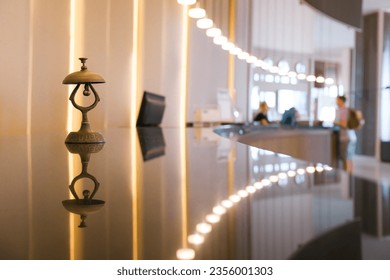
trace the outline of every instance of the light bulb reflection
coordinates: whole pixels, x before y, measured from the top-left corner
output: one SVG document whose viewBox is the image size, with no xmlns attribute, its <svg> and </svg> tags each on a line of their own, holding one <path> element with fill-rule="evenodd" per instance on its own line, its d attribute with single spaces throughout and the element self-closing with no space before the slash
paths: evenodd
<svg viewBox="0 0 390 280">
<path fill-rule="evenodd" d="M 220 215 L 212 214 L 208 214 L 206 217 L 206 221 L 210 223 L 211 224 L 215 224 L 219 222 L 220 222 Z"/>
<path fill-rule="evenodd" d="M 256 187 L 254 186 L 247 186 L 246 189 L 247 192 L 250 193 L 255 193 L 256 191 Z"/>
<path fill-rule="evenodd" d="M 263 184 L 261 185 L 268 187 L 272 185 L 271 181 L 267 179 L 262 179 L 261 183 Z"/>
<path fill-rule="evenodd" d="M 262 183 L 260 182 L 256 182 L 254 185 L 254 187 L 258 190 L 262 189 L 264 187 Z"/>
<path fill-rule="evenodd" d="M 231 195 L 229 198 L 229 200 L 233 202 L 234 203 L 236 203 L 240 201 L 241 199 L 241 197 L 237 195 Z"/>
<path fill-rule="evenodd" d="M 269 180 L 273 183 L 277 182 L 279 180 L 278 176 L 274 175 L 271 175 L 269 178 Z"/>
<path fill-rule="evenodd" d="M 198 225 L 197 223 L 196 230 L 197 232 L 203 234 L 207 234 L 211 232 L 212 228 L 212 226 L 210 224 L 206 223 L 199 223 Z"/>
<path fill-rule="evenodd" d="M 244 198 L 248 196 L 249 195 L 247 191 L 245 190 L 239 190 L 237 193 L 237 195 L 241 197 L 242 198 Z"/>
<path fill-rule="evenodd" d="M 228 209 L 232 207 L 234 204 L 231 200 L 223 200 L 221 203 L 222 206 Z"/>
<path fill-rule="evenodd" d="M 187 239 L 189 243 L 195 245 L 199 245 L 204 243 L 204 236 L 200 234 L 196 233 L 196 234 L 189 235 Z"/>
<path fill-rule="evenodd" d="M 176 251 L 176 255 L 177 259 L 182 260 L 191 260 L 195 258 L 195 251 L 193 249 L 187 248 L 182 248 Z"/>
<path fill-rule="evenodd" d="M 225 208 L 221 206 L 215 206 L 213 209 L 213 213 L 217 215 L 222 215 L 226 213 L 226 208 Z"/>
</svg>

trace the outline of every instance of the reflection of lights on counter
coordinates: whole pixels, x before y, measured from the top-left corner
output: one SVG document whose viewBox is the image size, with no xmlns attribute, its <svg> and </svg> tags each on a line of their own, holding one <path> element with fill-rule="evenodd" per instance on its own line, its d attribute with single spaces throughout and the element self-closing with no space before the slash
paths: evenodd
<svg viewBox="0 0 390 280">
<path fill-rule="evenodd" d="M 262 179 L 261 182 L 263 186 L 268 187 L 272 185 L 271 181 L 267 179 Z"/>
<path fill-rule="evenodd" d="M 222 206 L 228 209 L 232 207 L 234 204 L 231 200 L 223 200 L 221 203 Z"/>
<path fill-rule="evenodd" d="M 188 237 L 188 242 L 191 244 L 195 245 L 199 245 L 204 243 L 204 236 L 198 233 L 190 235 Z"/>
<path fill-rule="evenodd" d="M 206 221 L 212 224 L 214 224 L 220 222 L 220 215 L 212 214 L 208 214 L 206 217 Z"/>
<path fill-rule="evenodd" d="M 256 187 L 254 186 L 250 186 L 252 185 L 246 187 L 246 191 L 251 194 L 256 192 Z"/>
<path fill-rule="evenodd" d="M 278 176 L 278 178 L 282 180 L 287 179 L 287 174 L 282 172 L 283 173 L 279 173 Z"/>
<path fill-rule="evenodd" d="M 245 190 L 240 190 L 237 192 L 238 196 L 241 196 L 239 197 L 244 198 L 248 196 L 250 194 Z"/>
<path fill-rule="evenodd" d="M 184 260 L 190 260 L 194 259 L 195 255 L 195 251 L 193 249 L 189 248 L 182 248 L 176 251 L 176 255 L 177 259 Z"/>
<path fill-rule="evenodd" d="M 262 182 L 256 182 L 254 185 L 254 187 L 258 190 L 262 189 L 264 186 Z"/>
<path fill-rule="evenodd" d="M 234 203 L 236 203 L 240 201 L 241 199 L 241 197 L 235 194 L 233 196 L 232 194 L 229 198 L 229 200 L 233 202 Z"/>
<path fill-rule="evenodd" d="M 205 220 L 207 222 L 202 222 L 196 225 L 196 233 L 192 234 L 187 237 L 188 243 L 194 245 L 199 245 L 204 243 L 205 235 L 209 234 L 214 229 L 212 225 L 220 222 L 221 216 L 225 214 L 229 208 L 233 207 L 238 202 L 259 190 L 263 189 L 265 187 L 270 187 L 274 185 L 285 187 L 288 185 L 289 178 L 294 178 L 295 184 L 303 184 L 306 180 L 306 173 L 323 172 L 324 170 L 329 171 L 333 170 L 331 166 L 319 164 L 315 166 L 308 166 L 305 168 L 297 168 L 296 163 L 290 163 L 290 170 L 286 170 L 287 165 L 282 165 L 278 166 L 274 165 L 268 165 L 275 171 L 282 170 L 284 171 L 272 175 L 254 183 L 253 185 L 248 185 L 239 190 L 234 194 L 229 196 L 228 199 L 222 200 L 220 204 L 213 207 L 211 214 L 206 215 Z M 182 248 L 177 251 L 177 258 L 184 260 L 194 259 L 195 255 L 195 251 L 188 248 Z"/>
<path fill-rule="evenodd" d="M 200 223 L 196 225 L 196 231 L 203 234 L 207 234 L 211 232 L 212 228 L 213 227 L 209 224 L 207 223 L 202 222 L 204 223 Z"/>
<path fill-rule="evenodd" d="M 225 208 L 222 206 L 215 206 L 213 209 L 213 213 L 217 215 L 222 215 L 226 213 L 226 208 Z"/>
</svg>

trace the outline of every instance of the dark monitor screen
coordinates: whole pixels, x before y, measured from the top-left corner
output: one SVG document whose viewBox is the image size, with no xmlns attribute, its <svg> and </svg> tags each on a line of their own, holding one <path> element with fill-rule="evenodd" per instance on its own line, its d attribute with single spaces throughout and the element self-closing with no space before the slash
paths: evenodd
<svg viewBox="0 0 390 280">
<path fill-rule="evenodd" d="M 159 126 L 162 120 L 165 107 L 165 97 L 160 95 L 145 91 L 143 97 L 137 121 L 137 126 Z"/>
<path fill-rule="evenodd" d="M 165 155 L 165 143 L 162 129 L 159 127 L 138 127 L 137 129 L 138 137 L 142 152 L 143 160 L 146 161 Z"/>
</svg>

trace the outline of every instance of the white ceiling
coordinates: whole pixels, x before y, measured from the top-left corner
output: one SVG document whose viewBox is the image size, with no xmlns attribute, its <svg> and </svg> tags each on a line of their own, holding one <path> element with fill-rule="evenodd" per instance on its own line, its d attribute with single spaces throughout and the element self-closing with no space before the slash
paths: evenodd
<svg viewBox="0 0 390 280">
<path fill-rule="evenodd" d="M 385 10 L 390 11 L 390 0 L 363 0 L 363 14 L 366 14 L 374 12 L 380 10 Z"/>
</svg>

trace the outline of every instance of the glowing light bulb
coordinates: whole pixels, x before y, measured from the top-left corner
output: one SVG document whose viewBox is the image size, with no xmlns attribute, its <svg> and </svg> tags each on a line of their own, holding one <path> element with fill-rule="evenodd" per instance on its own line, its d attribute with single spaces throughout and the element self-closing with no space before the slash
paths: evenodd
<svg viewBox="0 0 390 280">
<path fill-rule="evenodd" d="M 233 55 L 237 55 L 243 51 L 238 47 L 235 47 L 228 52 Z"/>
<path fill-rule="evenodd" d="M 319 83 L 324 83 L 325 82 L 325 78 L 321 76 L 317 76 L 319 77 L 316 77 L 316 82 Z"/>
<path fill-rule="evenodd" d="M 327 78 L 326 77 L 325 82 L 327 85 L 331 85 L 334 84 L 334 79 L 332 78 Z"/>
<path fill-rule="evenodd" d="M 207 29 L 206 34 L 208 37 L 212 37 L 215 38 L 221 36 L 222 33 L 220 29 L 215 27 L 214 27 Z M 215 41 L 214 42 L 215 44 Z"/>
<path fill-rule="evenodd" d="M 308 75 L 306 78 L 306 79 L 308 82 L 312 82 L 316 81 L 316 77 L 313 75 Z"/>
<path fill-rule="evenodd" d="M 195 8 L 191 8 L 188 12 L 188 16 L 195 19 L 199 19 L 202 18 L 206 16 L 206 12 L 203 8 L 197 7 L 193 7 Z"/>
<path fill-rule="evenodd" d="M 297 171 L 298 174 L 300 175 L 304 175 L 306 172 L 303 168 L 299 168 Z"/>
<path fill-rule="evenodd" d="M 316 169 L 315 168 L 314 166 L 308 166 L 306 169 L 307 172 L 310 173 L 314 173 Z"/>
<path fill-rule="evenodd" d="M 296 172 L 292 170 L 291 170 L 287 172 L 287 175 L 290 177 L 294 177 L 296 174 Z"/>
<path fill-rule="evenodd" d="M 227 43 L 227 38 L 224 36 L 217 36 L 213 38 L 213 40 L 214 44 L 219 45 L 224 45 L 222 44 Z"/>
<path fill-rule="evenodd" d="M 250 55 L 246 52 L 241 52 L 237 55 L 238 59 L 242 60 L 246 60 L 249 56 Z"/>
<path fill-rule="evenodd" d="M 222 49 L 225 50 L 229 51 L 233 49 L 235 46 L 233 43 L 229 42 L 225 42 L 222 46 Z"/>
<path fill-rule="evenodd" d="M 324 167 L 320 166 L 316 166 L 316 168 L 315 168 L 317 172 L 323 172 L 324 171 Z"/>
<path fill-rule="evenodd" d="M 257 58 L 255 56 L 251 55 L 246 59 L 247 63 L 251 64 L 256 62 L 257 60 Z"/>
<path fill-rule="evenodd" d="M 213 25 L 213 21 L 211 19 L 204 17 L 205 18 L 198 19 L 196 23 L 197 27 L 201 29 L 208 29 L 212 27 Z"/>
</svg>

